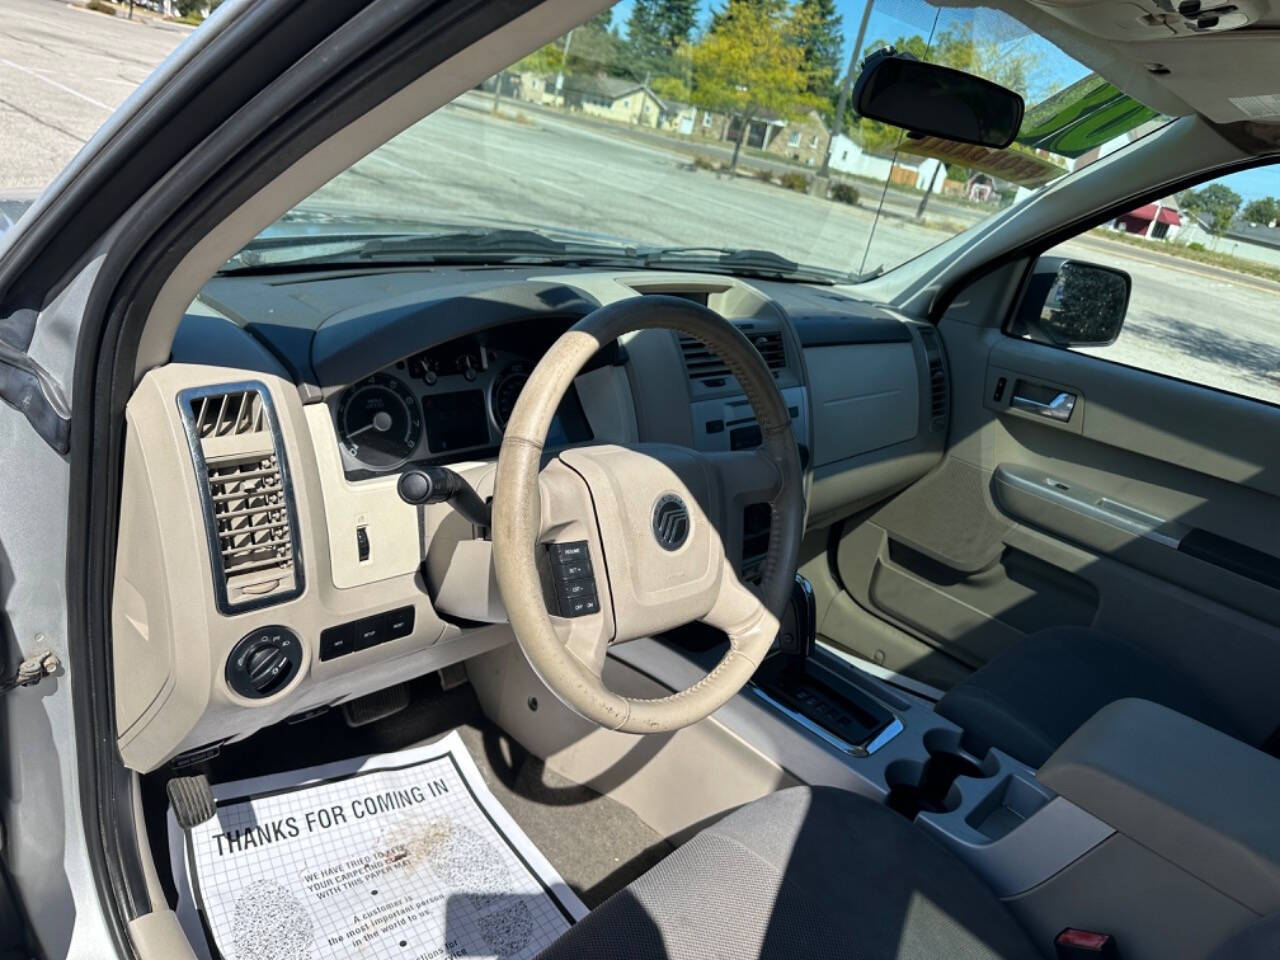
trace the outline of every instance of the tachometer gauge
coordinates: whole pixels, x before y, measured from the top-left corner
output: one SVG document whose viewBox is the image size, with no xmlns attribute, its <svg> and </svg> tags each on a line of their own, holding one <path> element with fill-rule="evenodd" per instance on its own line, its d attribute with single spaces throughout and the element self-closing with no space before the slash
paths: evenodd
<svg viewBox="0 0 1280 960">
<path fill-rule="evenodd" d="M 354 458 L 373 469 L 387 469 L 401 465 L 411 456 L 418 445 L 422 432 L 422 418 L 417 399 L 402 381 L 388 374 L 375 374 L 349 388 L 339 402 L 337 417 L 340 440 Z"/>
<path fill-rule="evenodd" d="M 494 418 L 499 428 L 504 429 L 513 411 L 519 395 L 529 378 L 527 371 L 522 367 L 512 367 L 501 376 L 493 385 L 491 398 Z"/>
</svg>

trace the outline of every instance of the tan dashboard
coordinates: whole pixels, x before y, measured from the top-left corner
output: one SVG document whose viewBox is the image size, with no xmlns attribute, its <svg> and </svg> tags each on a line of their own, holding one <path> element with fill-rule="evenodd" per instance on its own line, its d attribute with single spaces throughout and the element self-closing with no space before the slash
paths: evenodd
<svg viewBox="0 0 1280 960">
<path fill-rule="evenodd" d="M 320 404 L 304 409 L 294 385 L 277 377 L 218 367 L 173 364 L 148 372 L 128 405 L 126 461 L 113 603 L 113 645 L 118 743 L 127 766 L 145 772 L 193 748 L 205 750 L 271 723 L 379 689 L 510 641 L 510 629 L 502 625 L 463 631 L 437 617 L 418 573 L 422 537 L 417 510 L 395 496 L 395 478 L 349 483 L 343 478 L 331 421 Z M 326 658 L 324 647 L 350 626 L 351 647 Z M 369 561 L 357 559 L 355 528 L 364 527 L 371 548 Z"/>
</svg>

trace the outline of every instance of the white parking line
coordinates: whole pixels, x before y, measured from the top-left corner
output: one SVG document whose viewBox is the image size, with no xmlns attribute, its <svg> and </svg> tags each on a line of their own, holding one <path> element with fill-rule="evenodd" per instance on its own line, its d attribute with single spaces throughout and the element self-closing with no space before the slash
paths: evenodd
<svg viewBox="0 0 1280 960">
<path fill-rule="evenodd" d="M 109 113 L 114 111 L 114 107 L 86 95 L 30 69 L 4 58 L 0 58 L 0 65 L 4 65 L 29 75 L 46 83 L 66 93 L 85 101 L 102 109 Z"/>
</svg>

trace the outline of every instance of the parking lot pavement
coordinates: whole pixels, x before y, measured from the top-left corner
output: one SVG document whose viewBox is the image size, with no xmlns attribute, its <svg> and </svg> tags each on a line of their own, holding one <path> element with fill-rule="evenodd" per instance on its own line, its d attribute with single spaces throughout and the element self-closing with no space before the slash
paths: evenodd
<svg viewBox="0 0 1280 960">
<path fill-rule="evenodd" d="M 483 221 L 498 225 L 571 228 L 642 244 L 760 248 L 794 260 L 856 273 L 898 264 L 946 239 L 949 233 L 903 215 L 901 203 L 877 215 L 873 190 L 854 208 L 754 180 L 695 170 L 687 153 L 652 137 L 640 140 L 596 124 L 506 101 L 502 115 L 490 114 L 487 96 L 468 94 L 408 130 L 320 189 L 304 206 L 330 214 L 355 213 L 450 224 Z M 0 188 L 43 186 L 146 75 L 186 34 L 171 25 L 139 25 L 69 7 L 57 0 L 0 0 L 0 184 Z M 1092 352 L 1102 357 L 1280 404 L 1280 323 L 1276 323 L 1277 284 L 1088 238 L 1063 245 L 1067 255 L 1121 267 L 1133 276 L 1133 296 L 1125 330 L 1116 344 Z"/>
<path fill-rule="evenodd" d="M 64 0 L 0 0 L 0 192 L 41 189 L 66 165 L 119 104 L 189 34 L 189 29 L 171 24 L 145 24 L 69 6 Z"/>
</svg>

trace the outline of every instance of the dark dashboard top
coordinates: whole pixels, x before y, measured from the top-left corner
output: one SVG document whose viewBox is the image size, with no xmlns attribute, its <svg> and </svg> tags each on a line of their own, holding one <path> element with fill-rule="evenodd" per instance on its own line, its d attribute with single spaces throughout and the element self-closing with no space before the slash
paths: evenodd
<svg viewBox="0 0 1280 960">
<path fill-rule="evenodd" d="M 392 269 L 375 266 L 363 271 L 349 270 L 253 277 L 219 276 L 209 281 L 199 299 L 253 335 L 296 382 L 326 389 L 344 386 L 420 350 L 489 329 L 536 318 L 578 319 L 600 305 L 594 297 L 573 285 L 545 280 L 546 267 Z M 783 312 L 803 347 L 908 341 L 910 336 L 900 319 L 885 309 L 829 288 L 789 282 L 750 280 L 750 284 Z M 200 334 L 187 329 L 175 340 L 174 359 L 208 362 Z M 211 325 L 190 318 L 190 325 L 206 331 Z M 577 272 L 558 267 L 560 277 Z M 664 271 L 646 271 L 661 281 Z M 583 275 L 599 269 L 582 268 Z"/>
</svg>

